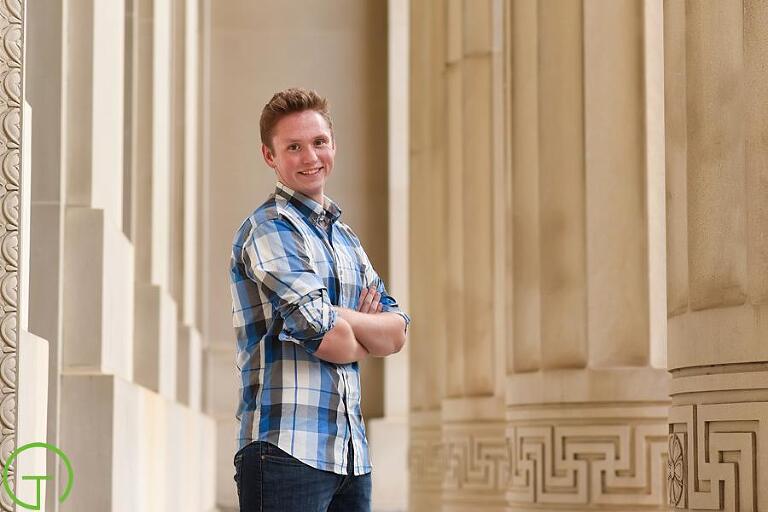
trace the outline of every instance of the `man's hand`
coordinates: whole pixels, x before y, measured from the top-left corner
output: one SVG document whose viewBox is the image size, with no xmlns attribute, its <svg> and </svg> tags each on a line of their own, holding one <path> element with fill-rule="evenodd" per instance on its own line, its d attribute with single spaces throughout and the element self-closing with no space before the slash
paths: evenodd
<svg viewBox="0 0 768 512">
<path fill-rule="evenodd" d="M 369 288 L 363 288 L 356 310 L 362 313 L 373 314 L 382 312 L 383 307 L 380 303 L 381 295 L 373 286 Z"/>
<path fill-rule="evenodd" d="M 363 301 L 362 309 L 355 310 L 336 307 L 336 311 L 351 325 L 356 340 L 374 357 L 385 357 L 400 351 L 406 341 L 404 320 L 400 315 L 390 312 L 379 312 L 382 305 L 378 304 L 375 308 L 370 305 L 366 305 L 366 301 Z M 376 294 L 369 291 L 367 295 L 373 295 L 372 304 Z M 362 311 L 371 311 L 368 314 Z"/>
</svg>

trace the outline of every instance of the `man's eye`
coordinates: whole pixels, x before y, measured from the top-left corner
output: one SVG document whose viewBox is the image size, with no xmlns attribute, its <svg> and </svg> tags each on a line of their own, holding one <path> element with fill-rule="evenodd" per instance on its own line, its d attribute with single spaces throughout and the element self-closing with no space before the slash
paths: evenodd
<svg viewBox="0 0 768 512">
<path fill-rule="evenodd" d="M 317 146 L 321 146 L 325 145 L 327 141 L 323 139 L 319 139 L 315 141 L 315 145 Z"/>
<path fill-rule="evenodd" d="M 294 151 L 292 150 L 298 150 L 299 148 L 300 147 L 296 144 L 292 144 L 288 146 L 288 150 Z"/>
</svg>

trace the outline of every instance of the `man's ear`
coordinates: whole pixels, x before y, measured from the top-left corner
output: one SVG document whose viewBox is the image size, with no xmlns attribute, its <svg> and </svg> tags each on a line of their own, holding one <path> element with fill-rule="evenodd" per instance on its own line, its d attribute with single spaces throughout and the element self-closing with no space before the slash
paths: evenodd
<svg viewBox="0 0 768 512">
<path fill-rule="evenodd" d="M 262 144 L 261 149 L 264 160 L 268 166 L 274 169 L 275 168 L 274 157 L 270 149 L 266 144 Z"/>
</svg>

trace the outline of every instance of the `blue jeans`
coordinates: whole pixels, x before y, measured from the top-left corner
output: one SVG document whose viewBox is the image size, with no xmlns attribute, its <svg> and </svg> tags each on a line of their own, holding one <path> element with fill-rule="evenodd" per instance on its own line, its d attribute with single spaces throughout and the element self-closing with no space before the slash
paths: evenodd
<svg viewBox="0 0 768 512">
<path fill-rule="evenodd" d="M 371 474 L 357 476 L 337 474 L 310 467 L 270 443 L 258 441 L 249 444 L 236 453 L 234 460 L 237 488 L 241 512 L 370 512 L 371 490 Z"/>
</svg>

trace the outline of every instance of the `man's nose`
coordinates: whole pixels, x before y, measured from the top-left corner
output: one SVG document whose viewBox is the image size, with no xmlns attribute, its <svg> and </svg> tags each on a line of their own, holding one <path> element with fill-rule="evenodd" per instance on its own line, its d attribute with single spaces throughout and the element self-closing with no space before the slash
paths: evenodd
<svg viewBox="0 0 768 512">
<path fill-rule="evenodd" d="M 310 144 L 303 153 L 303 161 L 306 163 L 312 163 L 317 161 L 317 155 L 315 150 Z"/>
</svg>

